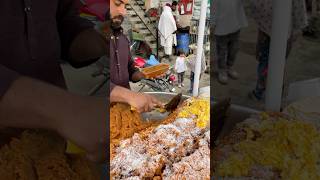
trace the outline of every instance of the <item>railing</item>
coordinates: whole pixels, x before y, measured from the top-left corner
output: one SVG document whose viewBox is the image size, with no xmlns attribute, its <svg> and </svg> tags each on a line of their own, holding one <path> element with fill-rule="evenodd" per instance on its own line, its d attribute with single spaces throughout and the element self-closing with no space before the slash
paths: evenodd
<svg viewBox="0 0 320 180">
<path fill-rule="evenodd" d="M 135 9 L 130 3 L 129 5 L 132 9 L 142 22 L 144 25 L 156 40 L 156 44 L 157 58 L 159 58 L 159 33 L 162 37 L 163 36 L 156 25 L 152 25 L 156 31 L 156 35 L 153 34 L 152 30 L 150 30 L 148 26 L 143 20 Z M 138 4 L 139 8 L 144 12 L 146 11 L 139 5 L 137 1 L 133 1 Z M 152 19 L 148 16 L 144 16 L 149 20 L 151 26 Z"/>
<path fill-rule="evenodd" d="M 131 4 L 128 4 L 132 9 L 141 21 L 148 30 L 152 35 L 155 39 L 156 37 L 157 36 L 153 34 L 152 31 L 153 30 L 150 30 L 148 26 L 143 20 L 135 9 Z M 140 5 L 139 7 L 141 8 Z"/>
</svg>

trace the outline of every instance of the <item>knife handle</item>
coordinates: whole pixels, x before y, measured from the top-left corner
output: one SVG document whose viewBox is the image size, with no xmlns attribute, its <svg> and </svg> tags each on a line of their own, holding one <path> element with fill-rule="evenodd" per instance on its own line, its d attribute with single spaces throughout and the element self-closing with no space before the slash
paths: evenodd
<svg viewBox="0 0 320 180">
<path fill-rule="evenodd" d="M 166 109 L 165 108 L 159 107 L 158 105 L 156 106 L 151 110 L 155 110 L 161 113 L 167 112 L 166 111 Z M 137 111 L 137 109 L 135 107 L 131 106 L 130 109 L 132 111 Z"/>
</svg>

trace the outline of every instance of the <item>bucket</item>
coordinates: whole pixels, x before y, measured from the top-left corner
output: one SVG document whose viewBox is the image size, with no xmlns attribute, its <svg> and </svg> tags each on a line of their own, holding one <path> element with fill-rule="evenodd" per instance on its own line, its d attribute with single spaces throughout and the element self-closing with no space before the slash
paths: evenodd
<svg viewBox="0 0 320 180">
<path fill-rule="evenodd" d="M 182 49 L 187 56 L 189 53 L 189 44 L 190 38 L 188 33 L 178 33 L 177 36 L 177 50 L 181 49 L 181 51 Z"/>
</svg>

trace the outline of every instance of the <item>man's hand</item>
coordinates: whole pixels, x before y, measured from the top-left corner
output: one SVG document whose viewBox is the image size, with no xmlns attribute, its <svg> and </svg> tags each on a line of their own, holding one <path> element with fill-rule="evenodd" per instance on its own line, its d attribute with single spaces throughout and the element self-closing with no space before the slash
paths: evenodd
<svg viewBox="0 0 320 180">
<path fill-rule="evenodd" d="M 134 92 L 131 97 L 128 97 L 128 104 L 129 104 L 133 107 L 137 109 L 137 111 L 141 113 L 144 112 L 148 112 L 155 108 L 157 106 L 162 108 L 163 106 L 163 104 L 157 99 L 153 96 L 147 94 L 141 93 L 136 93 Z"/>
<path fill-rule="evenodd" d="M 136 82 L 140 81 L 145 78 L 145 76 L 142 72 L 138 71 L 133 74 L 131 80 L 132 78 L 132 81 Z"/>
<path fill-rule="evenodd" d="M 86 97 L 81 98 L 83 99 L 79 99 L 79 105 L 75 105 L 74 110 L 79 109 L 79 113 L 75 113 L 72 118 L 69 119 L 61 118 L 56 127 L 58 132 L 65 138 L 74 142 L 79 146 L 85 149 L 87 154 L 87 158 L 92 161 L 105 163 L 106 157 L 107 131 L 107 111 L 108 109 L 107 105 L 107 101 L 100 98 Z"/>
<path fill-rule="evenodd" d="M 128 89 L 124 88 L 120 86 L 115 86 L 112 90 L 110 94 L 110 100 L 111 104 L 113 102 L 126 103 L 137 109 L 138 112 L 146 112 L 150 111 L 155 107 L 157 106 L 162 108 L 163 106 L 163 104 L 158 100 L 154 97 L 150 95 L 142 93 L 134 92 Z"/>
</svg>

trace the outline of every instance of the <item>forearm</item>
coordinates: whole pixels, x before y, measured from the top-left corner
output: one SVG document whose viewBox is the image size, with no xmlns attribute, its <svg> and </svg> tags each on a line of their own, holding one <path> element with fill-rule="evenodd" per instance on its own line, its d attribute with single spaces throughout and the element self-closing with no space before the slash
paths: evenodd
<svg viewBox="0 0 320 180">
<path fill-rule="evenodd" d="M 136 72 L 132 74 L 131 79 L 133 82 L 137 82 L 143 79 L 144 78 L 145 78 L 144 74 L 142 72 L 138 71 L 136 71 Z"/>
<path fill-rule="evenodd" d="M 110 94 L 110 102 L 117 102 L 126 103 L 130 103 L 130 97 L 132 97 L 135 92 L 132 92 L 131 90 L 124 88 L 120 86 L 115 86 L 112 90 Z"/>
<path fill-rule="evenodd" d="M 92 101 L 98 101 L 93 99 L 91 100 L 81 96 L 74 95 L 56 87 L 39 81 L 24 77 L 21 77 L 16 80 L 2 98 L 0 102 L 0 122 L 2 126 L 21 128 L 42 128 L 56 130 L 64 125 L 61 124 L 67 121 L 76 120 L 81 113 L 82 113 L 93 104 Z M 100 106 L 102 106 L 102 100 L 100 100 Z M 100 112 L 101 115 L 104 112 Z"/>
</svg>

